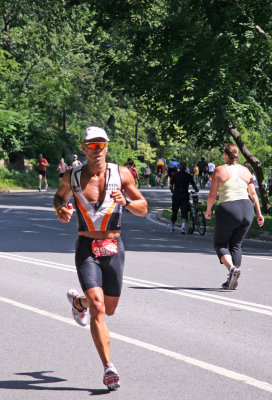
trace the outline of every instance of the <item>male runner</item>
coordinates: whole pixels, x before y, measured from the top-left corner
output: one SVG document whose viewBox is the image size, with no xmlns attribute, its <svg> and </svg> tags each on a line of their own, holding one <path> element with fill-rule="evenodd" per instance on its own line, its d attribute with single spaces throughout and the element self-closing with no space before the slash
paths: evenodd
<svg viewBox="0 0 272 400">
<path fill-rule="evenodd" d="M 43 178 L 44 178 L 45 186 L 45 190 L 49 189 L 48 188 L 47 180 L 46 175 L 46 168 L 50 166 L 49 165 L 48 161 L 45 158 L 44 159 L 42 154 L 39 154 L 39 157 L 37 162 L 39 178 L 39 185 L 38 189 L 41 193 L 42 179 Z"/>
<path fill-rule="evenodd" d="M 147 202 L 137 188 L 132 175 L 128 169 L 111 163 L 106 163 L 106 157 L 109 139 L 105 131 L 97 127 L 89 127 L 85 132 L 82 147 L 87 159 L 87 163 L 66 172 L 64 176 L 60 187 L 53 198 L 58 220 L 65 223 L 70 221 L 72 213 L 66 206 L 72 194 L 74 195 L 78 224 L 78 232 L 79 236 L 76 245 L 76 253 L 75 258 L 78 277 L 85 296 L 80 296 L 76 291 L 71 289 L 67 294 L 68 299 L 72 306 L 72 314 L 77 323 L 83 326 L 87 325 L 87 308 L 89 308 L 91 333 L 96 347 L 104 367 L 103 383 L 107 386 L 109 390 L 114 390 L 120 387 L 119 375 L 110 358 L 110 337 L 108 329 L 105 323 L 105 314 L 113 315 L 118 304 L 121 291 L 124 261 L 124 247 L 120 236 L 121 230 L 121 216 L 123 207 L 127 208 L 131 213 L 144 217 L 147 213 Z M 123 195 L 122 190 L 127 194 L 128 198 Z"/>
</svg>

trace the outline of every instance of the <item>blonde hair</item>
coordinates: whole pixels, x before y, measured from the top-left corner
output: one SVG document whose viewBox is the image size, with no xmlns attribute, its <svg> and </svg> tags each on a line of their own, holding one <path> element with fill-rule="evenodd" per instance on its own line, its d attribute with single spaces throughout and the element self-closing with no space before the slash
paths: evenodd
<svg viewBox="0 0 272 400">
<path fill-rule="evenodd" d="M 225 147 L 224 151 L 228 158 L 230 164 L 234 163 L 239 157 L 239 151 L 237 146 L 233 144 L 229 143 L 230 144 L 226 144 Z"/>
</svg>

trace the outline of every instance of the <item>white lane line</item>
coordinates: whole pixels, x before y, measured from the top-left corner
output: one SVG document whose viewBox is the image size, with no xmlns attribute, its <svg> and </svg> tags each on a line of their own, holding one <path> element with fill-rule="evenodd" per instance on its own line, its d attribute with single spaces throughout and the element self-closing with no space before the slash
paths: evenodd
<svg viewBox="0 0 272 400">
<path fill-rule="evenodd" d="M 244 257 L 258 259 L 270 261 L 272 261 L 272 258 L 263 257 L 259 256 L 255 256 L 244 254 L 241 256 Z"/>
<path fill-rule="evenodd" d="M 76 272 L 76 271 L 75 267 L 69 266 L 61 266 L 61 264 L 57 265 L 52 265 L 50 262 L 50 264 L 41 260 L 30 260 L 18 257 L 18 256 L 16 257 L 6 256 L 0 253 L 0 257 L 16 261 L 25 263 L 30 264 L 41 266 L 49 267 L 50 268 L 57 269 L 65 271 Z"/>
<path fill-rule="evenodd" d="M 193 298 L 199 300 L 211 302 L 232 307 L 234 306 L 245 310 L 262 314 L 272 316 L 272 307 L 270 306 L 253 303 L 237 299 L 229 299 L 228 297 L 218 296 L 206 293 L 196 293 L 187 289 L 174 290 L 168 285 L 161 283 L 138 279 L 136 278 L 124 276 L 124 283 L 132 284 L 138 286 L 152 287 L 157 286 L 156 290 L 176 295 Z M 0 252 L 0 257 L 21 262 L 65 271 L 74 272 L 75 274 L 76 270 L 75 267 L 68 265 L 57 263 L 15 255 L 8 253 L 4 253 Z"/>
<path fill-rule="evenodd" d="M 154 223 L 158 225 L 162 225 L 165 226 L 165 223 L 160 222 L 154 219 L 153 218 L 151 213 L 149 213 L 146 215 L 146 219 L 149 221 Z"/>
<path fill-rule="evenodd" d="M 62 228 L 58 228 L 54 227 L 46 226 L 38 224 L 34 224 L 34 226 L 37 226 L 50 229 L 63 231 L 63 229 Z"/>
<path fill-rule="evenodd" d="M 50 264 L 54 266 L 56 265 L 66 267 L 75 269 L 75 266 L 73 266 L 65 264 L 43 260 L 30 257 L 23 256 L 14 254 L 15 253 L 10 253 L 0 252 L 0 256 L 4 257 L 7 256 L 8 256 L 7 258 L 17 257 L 17 258 L 25 260 L 33 261 L 37 261 L 38 265 L 45 264 Z"/>
<path fill-rule="evenodd" d="M 224 368 L 196 359 L 187 356 L 176 352 L 171 351 L 161 347 L 157 346 L 113 332 L 110 332 L 110 337 L 132 345 L 152 351 L 177 360 L 214 373 L 257 388 L 272 393 L 272 385 L 267 382 L 258 380 L 249 376 Z M 70 324 L 79 328 L 82 328 L 75 323 L 72 319 L 68 318 L 33 307 L 27 305 L 4 297 L 0 297 L 0 301 L 4 302 L 19 308 L 26 310 L 48 317 L 52 319 Z"/>
<path fill-rule="evenodd" d="M 33 211 L 31 210 L 46 211 L 55 212 L 55 209 L 52 207 L 48 208 L 50 207 L 29 206 L 23 205 L 22 206 L 10 205 L 0 205 L 0 209 L 7 209 L 7 207 L 10 211 L 15 210 L 28 210 Z"/>
<path fill-rule="evenodd" d="M 228 302 L 232 302 L 241 304 L 250 305 L 256 307 L 264 308 L 270 310 L 272 310 L 272 306 L 264 305 L 256 303 L 249 302 L 238 299 L 228 298 L 230 297 L 214 295 L 209 293 L 199 292 L 197 290 L 183 289 L 179 289 L 181 290 L 188 293 L 195 294 L 196 291 L 199 296 L 209 297 L 219 299 L 227 300 Z M 156 286 L 159 288 L 157 290 L 165 289 L 169 288 L 169 291 L 175 293 L 173 294 L 177 294 L 181 293 L 177 290 L 173 290 L 171 286 L 170 285 L 166 285 L 161 283 L 144 280 L 132 277 L 124 277 L 131 281 L 131 283 L 140 283 L 150 285 L 149 287 Z"/>
</svg>

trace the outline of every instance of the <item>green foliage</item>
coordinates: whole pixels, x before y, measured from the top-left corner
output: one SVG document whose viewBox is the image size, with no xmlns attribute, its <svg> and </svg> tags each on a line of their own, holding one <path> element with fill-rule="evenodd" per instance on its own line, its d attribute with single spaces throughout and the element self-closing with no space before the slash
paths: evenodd
<svg viewBox="0 0 272 400">
<path fill-rule="evenodd" d="M 127 156 L 132 156 L 140 168 L 147 163 L 154 165 L 156 158 L 163 153 L 169 162 L 173 156 L 190 164 L 197 161 L 203 155 L 217 164 L 221 163 L 221 152 L 224 142 L 229 141 L 228 126 L 232 125 L 241 129 L 249 148 L 253 152 L 257 149 L 263 163 L 269 164 L 271 158 L 263 156 L 271 151 L 271 117 L 272 83 L 271 41 L 257 27 L 268 33 L 272 31 L 272 6 L 268 0 L 229 2 L 216 0 L 212 2 L 145 0 L 102 1 L 98 0 L 57 1 L 30 2 L 26 0 L 6 0 L 0 3 L 1 20 L 0 25 L 0 96 L 2 100 L 0 106 L 0 145 L 6 155 L 22 151 L 28 157 L 35 157 L 42 151 L 51 162 L 57 162 L 63 154 L 66 158 L 80 151 L 80 142 L 85 128 L 90 125 L 97 125 L 107 129 L 111 137 L 109 156 L 123 164 Z M 138 135 L 136 144 L 136 126 L 138 119 Z"/>
</svg>

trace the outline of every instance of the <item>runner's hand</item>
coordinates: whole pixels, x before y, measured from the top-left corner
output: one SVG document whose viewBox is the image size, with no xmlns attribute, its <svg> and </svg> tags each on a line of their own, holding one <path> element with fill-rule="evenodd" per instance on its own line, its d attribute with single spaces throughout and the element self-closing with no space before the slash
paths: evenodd
<svg viewBox="0 0 272 400">
<path fill-rule="evenodd" d="M 124 196 L 120 190 L 115 190 L 117 191 L 112 191 L 111 198 L 112 196 L 113 200 L 121 206 L 125 206 L 126 202 L 126 200 Z"/>
<path fill-rule="evenodd" d="M 264 217 L 260 214 L 261 215 L 257 216 L 257 221 L 259 226 L 262 227 L 264 223 Z"/>
<path fill-rule="evenodd" d="M 206 219 L 211 219 L 211 211 L 207 211 L 206 209 L 205 215 L 204 213 Z"/>
<path fill-rule="evenodd" d="M 57 218 L 60 222 L 65 223 L 71 222 L 70 221 L 73 214 L 73 212 L 71 212 L 71 210 L 66 207 L 61 207 L 57 212 Z"/>
</svg>

